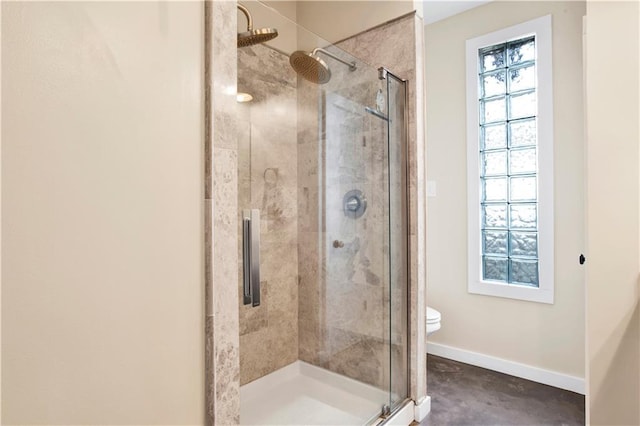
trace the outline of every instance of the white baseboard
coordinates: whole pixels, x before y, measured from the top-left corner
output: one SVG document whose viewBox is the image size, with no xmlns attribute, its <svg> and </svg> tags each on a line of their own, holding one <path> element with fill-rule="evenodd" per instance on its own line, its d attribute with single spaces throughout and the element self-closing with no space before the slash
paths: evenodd
<svg viewBox="0 0 640 426">
<path fill-rule="evenodd" d="M 416 422 L 420 422 L 428 415 L 431 410 L 431 396 L 426 396 L 420 403 L 416 403 L 414 409 L 414 419 Z"/>
<path fill-rule="evenodd" d="M 479 353 L 461 349 L 437 343 L 427 342 L 427 353 L 495 371 L 555 387 L 579 393 L 585 395 L 585 379 L 565 374 L 499 358 Z"/>
</svg>

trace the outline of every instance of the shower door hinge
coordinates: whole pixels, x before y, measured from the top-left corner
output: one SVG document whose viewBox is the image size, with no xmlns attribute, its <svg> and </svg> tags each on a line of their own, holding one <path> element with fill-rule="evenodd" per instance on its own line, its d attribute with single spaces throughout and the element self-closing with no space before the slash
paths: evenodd
<svg viewBox="0 0 640 426">
<path fill-rule="evenodd" d="M 380 67 L 379 69 L 378 67 L 378 76 L 379 80 L 386 80 L 388 70 L 385 68 L 384 67 Z"/>
<path fill-rule="evenodd" d="M 384 404 L 382 407 L 382 412 L 381 417 L 385 418 L 389 416 L 391 412 L 390 407 L 389 405 Z"/>
</svg>

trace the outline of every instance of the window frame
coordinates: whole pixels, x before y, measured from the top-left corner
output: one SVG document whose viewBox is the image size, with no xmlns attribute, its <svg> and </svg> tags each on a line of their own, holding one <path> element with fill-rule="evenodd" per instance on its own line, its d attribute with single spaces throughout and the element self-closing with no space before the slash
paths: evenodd
<svg viewBox="0 0 640 426">
<path fill-rule="evenodd" d="M 552 21 L 551 14 L 525 22 L 465 41 L 466 43 L 467 148 L 468 274 L 468 293 L 523 300 L 550 304 L 554 304 L 554 207 L 553 112 L 552 49 Z M 539 288 L 494 281 L 486 281 L 482 280 L 481 201 L 480 158 L 479 136 L 480 124 L 480 83 L 479 79 L 480 71 L 479 51 L 483 48 L 535 35 L 536 51 L 537 140 L 538 158 L 537 174 L 538 208 L 538 264 Z"/>
</svg>

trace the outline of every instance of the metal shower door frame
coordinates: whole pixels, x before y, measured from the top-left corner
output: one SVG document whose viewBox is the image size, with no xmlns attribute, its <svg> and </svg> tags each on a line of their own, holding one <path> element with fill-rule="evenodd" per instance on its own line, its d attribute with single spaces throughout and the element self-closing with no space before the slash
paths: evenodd
<svg viewBox="0 0 640 426">
<path fill-rule="evenodd" d="M 403 359 L 403 370 L 406 375 L 406 396 L 391 407 L 388 419 L 397 411 L 404 407 L 411 395 L 410 382 L 410 350 L 409 337 L 411 329 L 410 318 L 410 271 L 411 259 L 409 225 L 409 200 L 409 193 L 408 186 L 410 181 L 409 170 L 409 145 L 408 141 L 409 129 L 409 123 L 407 111 L 408 99 L 408 80 L 398 76 L 385 67 L 378 67 L 379 80 L 387 80 L 387 143 L 390 147 L 390 130 L 392 121 L 390 105 L 391 98 L 389 94 L 390 90 L 390 78 L 401 84 L 404 89 L 402 130 L 403 134 L 401 153 L 401 170 L 402 182 L 400 186 L 402 191 L 401 195 L 403 216 L 402 227 L 402 234 L 405 240 L 404 245 L 405 250 L 404 255 L 405 281 L 402 286 L 405 297 L 403 306 L 404 312 L 402 324 L 402 335 L 405 346 L 405 353 Z M 391 404 L 391 396 L 392 392 L 390 379 L 389 395 Z M 389 273 L 389 282 L 391 291 L 391 267 Z M 388 176 L 390 189 L 391 172 Z M 388 164 L 390 171 L 392 165 Z M 393 316 L 389 315 L 390 321 Z"/>
</svg>

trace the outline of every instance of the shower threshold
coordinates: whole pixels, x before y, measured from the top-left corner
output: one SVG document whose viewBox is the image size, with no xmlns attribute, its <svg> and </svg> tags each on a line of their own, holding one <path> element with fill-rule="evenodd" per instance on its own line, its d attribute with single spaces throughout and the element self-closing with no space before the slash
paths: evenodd
<svg viewBox="0 0 640 426">
<path fill-rule="evenodd" d="M 374 423 L 380 414 L 382 406 L 389 398 L 388 392 L 367 384 L 343 376 L 301 361 L 297 361 L 276 371 L 245 385 L 240 388 L 240 399 L 241 403 L 240 418 L 240 425 L 362 425 Z"/>
</svg>

